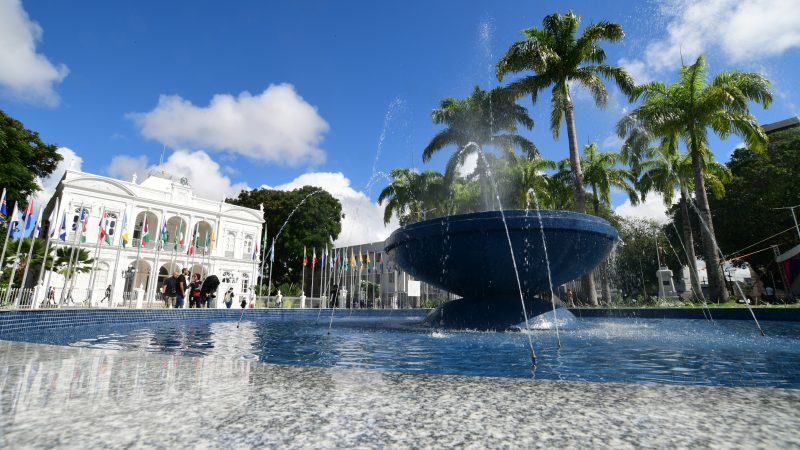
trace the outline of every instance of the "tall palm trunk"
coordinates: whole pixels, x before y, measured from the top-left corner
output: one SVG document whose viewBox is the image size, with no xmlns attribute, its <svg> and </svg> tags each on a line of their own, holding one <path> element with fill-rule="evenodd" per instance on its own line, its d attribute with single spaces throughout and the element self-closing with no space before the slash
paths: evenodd
<svg viewBox="0 0 800 450">
<path fill-rule="evenodd" d="M 714 230 L 703 177 L 700 149 L 699 149 L 696 137 L 692 136 L 692 159 L 695 187 L 695 194 L 701 220 L 701 234 L 708 278 L 710 299 L 715 300 L 727 301 L 729 295 L 720 263 L 719 253 L 714 236 Z"/>
<path fill-rule="evenodd" d="M 569 142 L 570 158 L 570 163 L 573 175 L 575 210 L 580 213 L 585 213 L 585 194 L 583 186 L 583 176 L 580 164 L 579 153 L 574 120 L 573 105 L 571 99 L 568 99 L 565 108 L 565 116 Z M 582 290 L 586 291 L 585 295 L 591 305 L 597 306 L 598 304 L 593 273 L 589 272 L 581 277 L 582 285 Z"/>
<path fill-rule="evenodd" d="M 690 274 L 690 280 L 695 300 L 705 301 L 697 272 L 696 257 L 694 249 L 693 235 L 690 220 L 688 205 L 689 198 L 685 188 L 681 186 L 681 199 L 680 204 L 682 216 L 682 229 L 685 248 L 687 255 Z"/>
</svg>

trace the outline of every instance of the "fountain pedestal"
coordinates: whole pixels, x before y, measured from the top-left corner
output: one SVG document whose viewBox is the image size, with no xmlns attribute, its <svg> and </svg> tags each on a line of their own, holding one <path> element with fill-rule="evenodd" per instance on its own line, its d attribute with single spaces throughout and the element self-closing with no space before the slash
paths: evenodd
<svg viewBox="0 0 800 450">
<path fill-rule="evenodd" d="M 436 309 L 426 322 L 434 326 L 457 328 L 502 329 L 524 321 L 520 297 L 520 289 L 529 317 L 552 309 L 551 303 L 540 299 L 542 293 L 549 292 L 548 265 L 554 287 L 592 270 L 608 255 L 617 239 L 617 231 L 604 220 L 594 216 L 563 211 L 532 211 L 513 210 L 504 212 L 494 211 L 451 216 L 419 222 L 396 230 L 386 242 L 386 251 L 397 265 L 417 279 L 459 295 L 462 299 L 447 303 Z M 542 236 L 548 250 L 546 259 Z"/>
</svg>

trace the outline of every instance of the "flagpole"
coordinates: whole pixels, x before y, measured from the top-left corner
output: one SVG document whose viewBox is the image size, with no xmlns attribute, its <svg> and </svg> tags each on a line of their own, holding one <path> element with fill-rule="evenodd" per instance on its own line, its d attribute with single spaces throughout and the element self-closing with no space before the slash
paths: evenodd
<svg viewBox="0 0 800 450">
<path fill-rule="evenodd" d="M 209 249 L 208 232 L 207 230 L 205 233 L 203 244 L 203 253 L 201 256 L 201 267 L 200 274 L 201 278 L 204 278 L 205 266 L 204 267 L 205 261 L 206 253 L 210 251 Z"/>
<path fill-rule="evenodd" d="M 114 303 L 113 300 L 115 292 L 118 269 L 121 252 L 123 245 L 124 240 L 121 233 L 118 241 L 114 267 L 112 274 L 111 292 L 109 296 L 109 307 L 113 307 Z M 123 233 L 127 225 L 127 212 L 123 210 Z"/>
<path fill-rule="evenodd" d="M 87 299 L 90 309 L 92 306 L 91 300 L 93 295 L 94 283 L 96 279 L 96 269 L 98 264 L 101 238 L 100 237 L 100 232 L 103 228 L 103 222 L 106 214 L 106 210 L 105 206 L 103 206 L 99 221 L 99 229 L 98 234 L 96 238 L 96 243 L 94 253 L 94 260 L 92 266 L 88 288 Z"/>
<path fill-rule="evenodd" d="M 154 295 L 154 290 L 157 283 L 159 272 L 158 268 L 160 257 L 160 253 L 163 246 L 163 233 L 161 231 L 165 225 L 165 221 L 164 223 L 158 223 L 156 229 L 157 229 L 156 246 L 156 253 L 154 259 L 154 265 L 151 274 L 155 274 L 155 276 L 151 275 L 146 289 L 145 298 L 151 304 L 152 295 Z M 161 218 L 165 219 L 166 217 Z"/>
<path fill-rule="evenodd" d="M 271 282 L 272 268 L 274 264 L 275 242 L 275 238 L 273 238 L 272 245 L 270 252 L 270 260 L 269 271 L 268 284 L 267 301 L 271 292 Z"/>
<path fill-rule="evenodd" d="M 81 211 L 79 217 L 80 226 L 76 237 L 78 238 L 76 244 L 74 249 L 73 247 L 74 258 L 74 262 L 71 256 L 71 261 L 72 265 L 70 270 L 73 270 L 75 265 L 77 264 L 81 249 L 78 246 L 82 243 L 79 241 L 83 240 L 84 234 L 84 230 L 88 221 L 89 212 L 87 211 L 85 217 L 83 212 L 83 208 L 81 205 Z M 76 277 L 73 273 L 70 279 L 69 288 L 69 295 L 71 299 L 71 296 L 72 291 L 74 288 Z"/>
<path fill-rule="evenodd" d="M 57 230 L 57 223 L 54 224 L 52 220 L 48 219 L 48 232 L 45 249 L 44 256 L 36 284 L 38 286 L 42 281 L 44 274 L 48 257 L 50 247 L 51 239 L 54 233 L 54 230 Z M 53 213 L 51 213 L 51 219 L 54 215 L 56 223 L 60 206 L 60 203 L 58 199 L 56 199 L 56 204 Z"/>
<path fill-rule="evenodd" d="M 17 250 L 15 254 L 15 260 L 12 266 L 12 271 L 4 298 L 4 303 L 9 302 L 10 294 L 13 287 L 15 275 L 20 261 L 19 254 L 21 250 L 21 246 L 26 234 L 27 224 L 24 223 L 22 233 L 18 241 L 18 245 Z M 30 219 L 33 214 L 32 211 L 26 218 L 26 222 Z M 33 199 L 29 199 L 28 205 L 31 206 L 30 203 Z M 26 205 L 26 212 L 28 208 Z M 21 216 L 20 219 L 21 222 Z"/>
<path fill-rule="evenodd" d="M 43 209 L 40 205 L 39 213 L 35 227 L 31 235 L 31 241 L 25 268 L 20 286 L 15 302 L 15 307 L 19 306 L 22 297 L 26 279 L 31 265 L 35 241 L 39 236 L 41 228 L 41 216 L 43 212 Z M 32 307 L 34 299 L 32 299 L 31 306 Z"/>
<path fill-rule="evenodd" d="M 315 248 L 313 248 L 312 255 L 311 266 L 312 270 L 311 277 L 310 296 L 311 300 L 311 306 L 313 309 L 314 287 L 314 277 L 315 271 L 316 257 Z"/>
<path fill-rule="evenodd" d="M 264 224 L 264 234 L 262 240 L 262 245 L 259 266 L 258 291 L 258 295 L 261 295 L 262 291 L 263 278 L 264 272 L 264 267 L 266 251 L 266 244 L 268 231 L 268 227 L 266 221 Z M 268 302 L 267 305 L 268 308 Z"/>
<path fill-rule="evenodd" d="M 7 235 L 3 246 L 2 255 L 0 255 L 0 281 L 2 278 L 3 272 L 3 268 L 7 246 L 9 241 L 12 227 L 10 221 L 6 220 Z M 17 204 L 15 203 L 12 210 L 12 220 L 16 217 L 17 208 Z"/>
<path fill-rule="evenodd" d="M 75 253 L 78 237 L 79 239 L 79 230 L 82 230 L 82 225 L 81 216 L 83 216 L 83 207 L 84 203 L 82 201 L 79 207 L 78 220 L 75 224 L 75 233 L 73 237 L 73 244 L 70 249 L 70 256 L 68 260 L 67 270 L 64 275 L 64 281 L 59 299 L 58 307 L 61 307 L 66 293 L 69 277 L 72 267 L 72 260 Z"/>
<path fill-rule="evenodd" d="M 306 248 L 304 245 L 304 253 L 302 262 L 301 277 L 301 296 L 304 295 L 304 285 L 305 287 L 304 281 L 304 277 L 305 267 L 307 263 L 307 257 Z"/>
</svg>

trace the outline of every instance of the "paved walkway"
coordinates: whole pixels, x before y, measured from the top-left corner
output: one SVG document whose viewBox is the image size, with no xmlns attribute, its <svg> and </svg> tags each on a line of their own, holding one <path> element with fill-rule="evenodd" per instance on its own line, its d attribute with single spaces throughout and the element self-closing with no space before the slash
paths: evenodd
<svg viewBox="0 0 800 450">
<path fill-rule="evenodd" d="M 800 390 L 563 382 L 493 378 L 396 374 L 336 369 L 271 365 L 253 361 L 173 356 L 152 353 L 89 349 L 0 341 L 0 447 L 15 448 L 59 446 L 68 448 L 131 447 L 178 448 L 192 447 L 413 448 L 635 448 L 762 447 L 797 448 L 800 444 Z"/>
</svg>

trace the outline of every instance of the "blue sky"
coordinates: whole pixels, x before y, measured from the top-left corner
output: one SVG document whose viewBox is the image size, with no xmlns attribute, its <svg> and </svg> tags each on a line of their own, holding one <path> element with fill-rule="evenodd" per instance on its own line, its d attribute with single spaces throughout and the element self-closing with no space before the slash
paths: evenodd
<svg viewBox="0 0 800 450">
<path fill-rule="evenodd" d="M 217 198 L 245 187 L 269 186 L 289 188 L 307 183 L 320 184 L 342 200 L 349 215 L 344 234 L 379 239 L 390 231 L 380 225 L 380 209 L 373 202 L 386 180 L 372 174 L 405 165 L 442 170 L 447 151 L 423 166 L 420 152 L 439 128 L 430 123 L 430 113 L 444 96 L 465 97 L 476 83 L 484 88 L 498 86 L 492 70 L 497 60 L 520 35 L 520 29 L 540 25 L 545 14 L 572 9 L 587 23 L 604 19 L 621 23 L 627 35 L 622 43 L 605 45 L 609 62 L 627 66 L 638 80 L 674 80 L 682 56 L 688 62 L 704 51 L 712 73 L 728 69 L 759 71 L 774 81 L 775 102 L 768 110 L 752 109 L 759 122 L 766 123 L 797 115 L 800 56 L 800 12 L 792 0 L 672 0 L 665 2 L 558 2 L 560 7 L 531 1 L 351 2 L 146 2 L 113 3 L 101 1 L 71 2 L 0 0 L 0 108 L 63 149 L 69 163 L 81 170 L 128 179 L 134 171 L 142 175 L 166 148 L 167 167 L 177 175 L 188 175 L 199 194 Z M 585 94 L 574 92 L 579 143 L 597 141 L 603 149 L 617 149 L 612 127 L 630 106 L 612 87 L 608 109 L 599 111 Z M 537 126 L 529 135 L 548 159 L 566 158 L 566 139 L 554 140 L 548 128 L 549 98 L 529 107 Z M 717 158 L 725 162 L 740 138 L 712 142 Z M 658 202 L 636 211 L 650 216 Z M 615 207 L 623 204 L 625 197 L 615 194 Z"/>
</svg>

